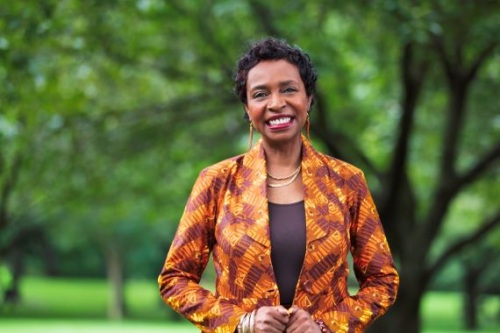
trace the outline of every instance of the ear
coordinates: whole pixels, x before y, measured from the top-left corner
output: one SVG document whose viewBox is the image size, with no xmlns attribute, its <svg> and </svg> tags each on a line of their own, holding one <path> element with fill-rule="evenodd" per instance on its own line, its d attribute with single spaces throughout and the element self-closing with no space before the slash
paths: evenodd
<svg viewBox="0 0 500 333">
<path fill-rule="evenodd" d="M 313 96 L 312 95 L 308 97 L 308 103 L 307 103 L 308 105 L 307 112 L 309 112 L 311 108 L 313 100 Z"/>
<path fill-rule="evenodd" d="M 248 109 L 247 105 L 244 105 L 244 108 L 247 115 L 250 121 L 252 121 L 252 118 L 250 117 L 250 113 Z"/>
</svg>

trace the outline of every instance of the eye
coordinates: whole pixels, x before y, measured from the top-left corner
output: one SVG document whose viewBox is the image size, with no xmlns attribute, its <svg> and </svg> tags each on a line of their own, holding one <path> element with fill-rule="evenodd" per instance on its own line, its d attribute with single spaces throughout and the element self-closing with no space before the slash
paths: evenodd
<svg viewBox="0 0 500 333">
<path fill-rule="evenodd" d="M 293 93 L 298 91 L 298 89 L 294 87 L 287 87 L 282 91 L 285 93 Z"/>
<path fill-rule="evenodd" d="M 252 98 L 257 99 L 261 99 L 267 96 L 267 93 L 264 91 L 259 91 L 255 92 L 252 96 Z"/>
</svg>

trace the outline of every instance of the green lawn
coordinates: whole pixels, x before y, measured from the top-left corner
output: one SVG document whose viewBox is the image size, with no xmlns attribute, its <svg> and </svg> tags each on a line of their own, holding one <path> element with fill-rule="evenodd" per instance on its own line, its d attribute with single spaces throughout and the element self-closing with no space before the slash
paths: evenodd
<svg viewBox="0 0 500 333">
<path fill-rule="evenodd" d="M 20 306 L 15 307 L 0 308 L 0 317 L 19 318 L 57 318 L 80 319 L 107 319 L 108 284 L 103 280 L 81 279 L 50 279 L 29 277 L 24 279 L 22 283 L 22 298 Z M 157 286 L 154 281 L 130 281 L 126 286 L 125 295 L 130 319 L 151 320 L 165 320 L 171 311 L 163 303 L 158 293 Z"/>
<path fill-rule="evenodd" d="M 23 300 L 21 304 L 15 308 L 9 307 L 0 307 L 0 332 L 17 333 L 30 333 L 43 332 L 60 333 L 65 332 L 88 333 L 92 332 L 151 333 L 161 332 L 190 333 L 200 332 L 191 325 L 185 322 L 175 323 L 168 319 L 173 312 L 164 305 L 159 297 L 155 281 L 132 281 L 127 284 L 126 295 L 129 316 L 127 320 L 116 322 L 106 320 L 106 311 L 108 291 L 107 284 L 101 280 L 31 278 L 24 279 L 22 287 Z M 459 293 L 429 292 L 423 301 L 423 319 L 424 333 L 467 333 L 461 329 L 461 299 Z M 481 310 L 481 318 L 482 329 L 473 333 L 492 332 L 500 332 L 500 324 L 498 319 L 500 311 L 500 299 L 491 297 L 484 300 Z"/>
<path fill-rule="evenodd" d="M 174 324 L 166 322 L 136 321 L 127 320 L 122 322 L 113 322 L 104 320 L 58 319 L 12 319 L 0 318 L 0 332 L 11 333 L 95 333 L 103 332 L 110 333 L 195 333 L 200 332 L 191 325 L 183 324 Z"/>
<path fill-rule="evenodd" d="M 453 292 L 428 292 L 424 298 L 422 306 L 423 324 L 425 333 L 445 333 L 452 332 L 459 333 L 472 332 L 476 333 L 489 332 L 500 332 L 500 323 L 499 319 L 500 309 L 500 297 L 486 297 L 480 309 L 479 317 L 481 324 L 481 330 L 473 331 L 467 331 L 462 329 L 463 325 L 462 314 L 462 294 Z"/>
</svg>

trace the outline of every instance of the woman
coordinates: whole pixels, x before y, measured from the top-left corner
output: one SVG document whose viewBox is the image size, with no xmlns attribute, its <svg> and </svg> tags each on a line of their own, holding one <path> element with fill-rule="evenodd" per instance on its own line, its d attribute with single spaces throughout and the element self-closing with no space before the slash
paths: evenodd
<svg viewBox="0 0 500 333">
<path fill-rule="evenodd" d="M 267 38 L 253 45 L 238 63 L 234 90 L 243 103 L 252 133 L 254 127 L 261 135 L 259 142 L 245 154 L 228 159 L 203 170 L 196 181 L 159 278 L 160 292 L 165 302 L 205 332 L 362 332 L 373 320 L 382 315 L 395 300 L 399 280 L 383 229 L 362 172 L 354 166 L 316 151 L 302 134 L 302 129 L 309 126 L 309 115 L 315 92 L 316 74 L 308 56 L 299 49 L 274 38 Z M 215 294 L 201 287 L 199 281 L 212 252 L 216 275 Z M 355 272 L 360 285 L 359 293 L 349 296 L 347 285 L 349 250 L 352 254 Z"/>
</svg>

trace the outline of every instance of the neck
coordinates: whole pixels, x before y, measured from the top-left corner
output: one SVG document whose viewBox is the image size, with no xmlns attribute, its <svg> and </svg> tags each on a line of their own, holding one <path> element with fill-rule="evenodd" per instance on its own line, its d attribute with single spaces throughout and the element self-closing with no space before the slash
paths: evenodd
<svg viewBox="0 0 500 333">
<path fill-rule="evenodd" d="M 288 171 L 292 171 L 297 168 L 300 163 L 301 159 L 301 155 L 302 143 L 299 136 L 299 140 L 295 140 L 287 145 L 276 145 L 264 144 L 264 148 L 266 159 L 267 169 L 269 173 L 276 174 L 286 173 Z"/>
</svg>

